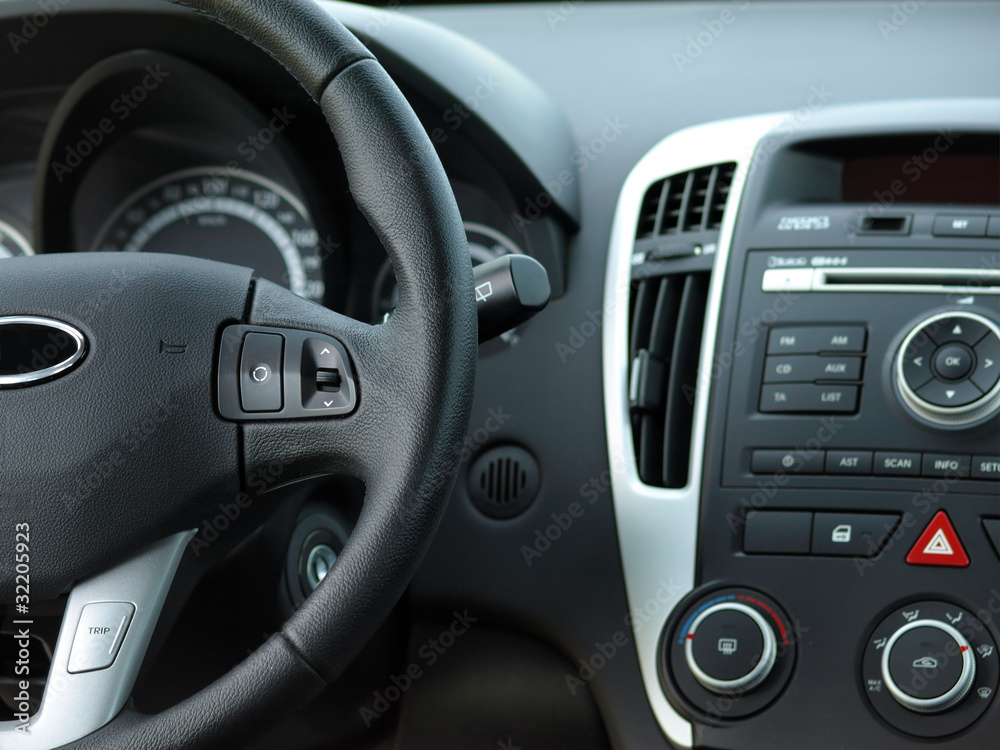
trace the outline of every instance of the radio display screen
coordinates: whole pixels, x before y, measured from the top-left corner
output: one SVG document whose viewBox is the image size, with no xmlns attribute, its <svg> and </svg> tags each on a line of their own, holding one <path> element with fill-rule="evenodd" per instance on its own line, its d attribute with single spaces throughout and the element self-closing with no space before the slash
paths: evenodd
<svg viewBox="0 0 1000 750">
<path fill-rule="evenodd" d="M 864 203 L 883 200 L 887 193 L 892 196 L 891 202 L 922 204 L 1000 205 L 1000 158 L 995 154 L 957 154 L 942 153 L 932 149 L 911 154 L 861 156 L 845 159 L 842 176 L 842 195 L 844 201 Z"/>
</svg>

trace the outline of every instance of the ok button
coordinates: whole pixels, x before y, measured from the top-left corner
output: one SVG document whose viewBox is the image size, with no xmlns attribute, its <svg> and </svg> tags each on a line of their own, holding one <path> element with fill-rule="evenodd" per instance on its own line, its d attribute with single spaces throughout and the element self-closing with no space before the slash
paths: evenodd
<svg viewBox="0 0 1000 750">
<path fill-rule="evenodd" d="M 963 344 L 953 343 L 941 347 L 934 356 L 934 368 L 941 379 L 952 381 L 962 380 L 970 374 L 973 368 L 973 355 L 970 349 Z"/>
</svg>

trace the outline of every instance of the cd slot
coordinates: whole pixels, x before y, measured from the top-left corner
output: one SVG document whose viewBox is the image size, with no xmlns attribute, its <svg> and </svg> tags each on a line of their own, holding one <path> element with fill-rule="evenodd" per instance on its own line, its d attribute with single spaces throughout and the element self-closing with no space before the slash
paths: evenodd
<svg viewBox="0 0 1000 750">
<path fill-rule="evenodd" d="M 800 269 L 769 269 L 764 272 L 762 280 L 762 292 L 794 291 L 835 292 L 891 292 L 965 294 L 1000 294 L 1000 270 L 988 269 L 910 268 L 826 268 Z"/>
</svg>

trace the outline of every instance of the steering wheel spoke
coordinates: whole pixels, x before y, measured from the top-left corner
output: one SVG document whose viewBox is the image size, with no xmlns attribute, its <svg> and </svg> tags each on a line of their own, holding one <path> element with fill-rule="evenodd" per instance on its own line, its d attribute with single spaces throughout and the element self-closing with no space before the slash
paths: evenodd
<svg viewBox="0 0 1000 750">
<path fill-rule="evenodd" d="M 171 535 L 112 568 L 82 581 L 74 586 L 69 596 L 40 707 L 28 722 L 26 732 L 21 721 L 0 722 L 0 747 L 22 750 L 41 750 L 69 743 L 100 729 L 119 713 L 129 697 L 181 557 L 187 544 L 194 534 L 193 530 Z"/>
</svg>

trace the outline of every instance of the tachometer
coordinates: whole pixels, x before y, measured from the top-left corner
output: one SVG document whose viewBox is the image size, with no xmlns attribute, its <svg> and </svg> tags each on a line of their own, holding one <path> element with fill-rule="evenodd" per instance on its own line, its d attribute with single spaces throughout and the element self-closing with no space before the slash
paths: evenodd
<svg viewBox="0 0 1000 750">
<path fill-rule="evenodd" d="M 33 249 L 30 243 L 24 235 L 12 226 L 4 221 L 0 220 L 0 258 L 8 258 L 17 256 L 34 255 Z"/>
<path fill-rule="evenodd" d="M 147 185 L 124 202 L 103 227 L 91 248 L 96 251 L 157 252 L 175 253 L 251 267 L 262 277 L 284 286 L 305 298 L 322 301 L 325 289 L 319 234 L 302 202 L 281 186 L 257 174 L 207 167 L 177 172 Z"/>
</svg>

